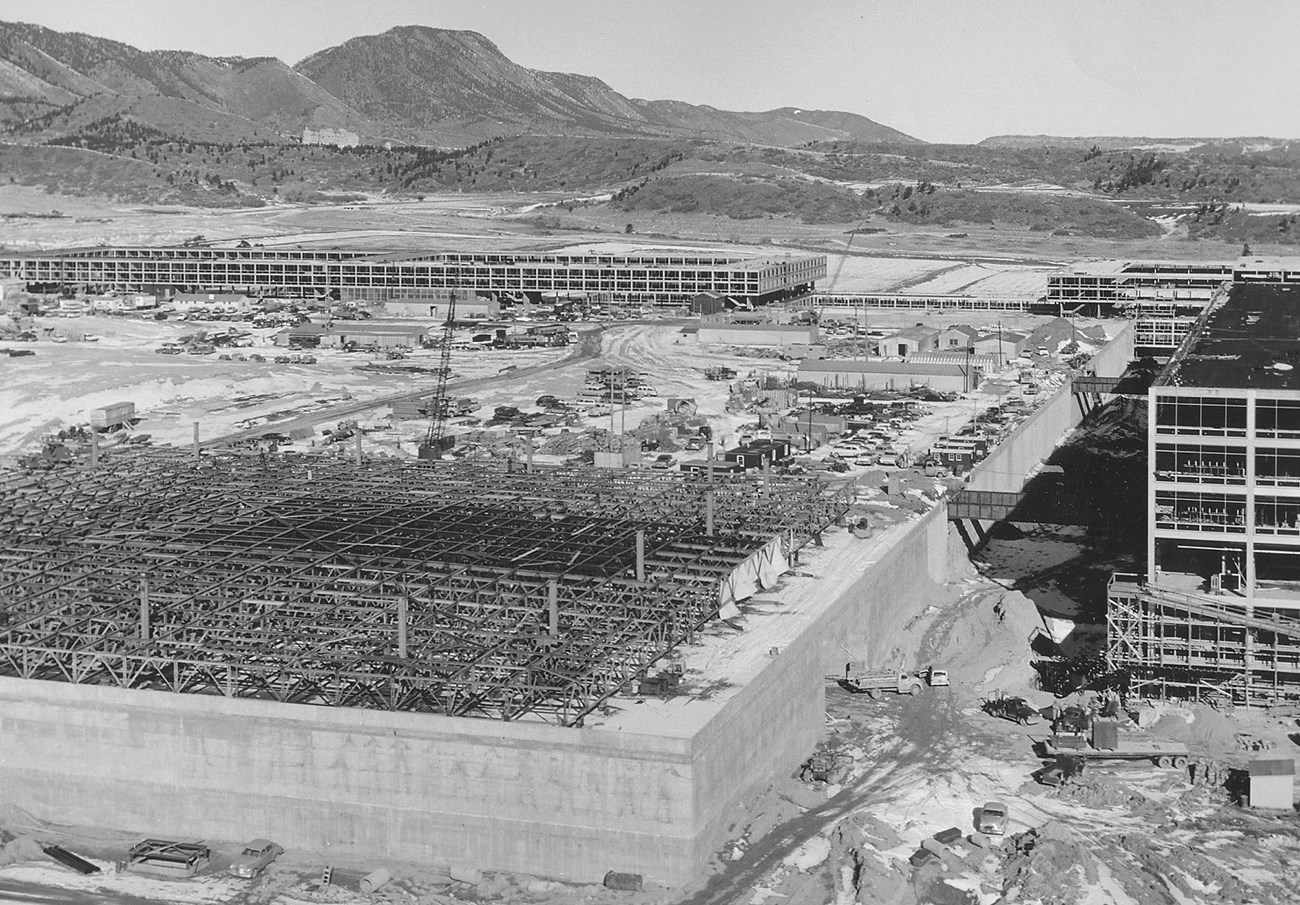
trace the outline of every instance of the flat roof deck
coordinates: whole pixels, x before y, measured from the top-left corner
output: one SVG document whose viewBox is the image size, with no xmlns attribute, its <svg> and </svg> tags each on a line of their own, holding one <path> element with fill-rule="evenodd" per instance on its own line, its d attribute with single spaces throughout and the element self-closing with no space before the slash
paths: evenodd
<svg viewBox="0 0 1300 905">
<path fill-rule="evenodd" d="M 1279 390 L 1300 390 L 1300 286 L 1257 286 L 1237 285 L 1232 289 L 1226 302 L 1210 314 L 1186 353 L 1164 376 L 1164 384 L 1185 387 L 1216 387 Z"/>
</svg>

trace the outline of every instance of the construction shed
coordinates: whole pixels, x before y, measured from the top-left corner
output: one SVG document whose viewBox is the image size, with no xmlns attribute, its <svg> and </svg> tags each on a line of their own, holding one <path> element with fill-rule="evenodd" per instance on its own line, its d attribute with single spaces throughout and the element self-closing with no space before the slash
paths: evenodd
<svg viewBox="0 0 1300 905">
<path fill-rule="evenodd" d="M 907 357 L 918 352 L 926 352 L 938 350 L 940 331 L 918 325 L 914 327 L 906 328 L 880 340 L 881 355 Z"/>
<path fill-rule="evenodd" d="M 817 344 L 819 340 L 818 328 L 814 325 L 783 325 L 768 323 L 754 324 L 731 323 L 727 324 L 702 323 L 696 333 L 697 341 L 702 345 L 719 344 L 781 348 L 800 346 L 806 347 Z"/>
<path fill-rule="evenodd" d="M 1292 810 L 1294 806 L 1294 790 L 1295 762 L 1293 758 L 1271 758 L 1252 761 L 1248 766 L 1249 778 L 1249 805 L 1254 808 Z"/>
<path fill-rule="evenodd" d="M 804 360 L 799 365 L 798 381 L 818 384 L 827 388 L 904 391 L 912 387 L 923 386 L 941 392 L 965 392 L 977 386 L 983 374 L 977 370 L 970 372 L 963 366 L 955 364 L 928 364 L 889 360 L 855 361 L 840 359 Z"/>
<path fill-rule="evenodd" d="M 757 470 L 771 465 L 790 454 L 790 441 L 783 439 L 757 440 L 726 451 L 723 457 L 725 461 L 738 463 L 744 471 Z"/>
<path fill-rule="evenodd" d="M 437 327 L 366 322 L 335 322 L 321 337 L 320 345 L 324 347 L 344 347 L 352 343 L 363 348 L 373 347 L 382 349 L 397 348 L 413 349 L 420 347 L 428 335 L 435 331 Z"/>
<path fill-rule="evenodd" d="M 690 302 L 691 314 L 706 316 L 719 314 L 734 304 L 726 296 L 714 292 L 708 291 L 697 294 Z"/>
</svg>

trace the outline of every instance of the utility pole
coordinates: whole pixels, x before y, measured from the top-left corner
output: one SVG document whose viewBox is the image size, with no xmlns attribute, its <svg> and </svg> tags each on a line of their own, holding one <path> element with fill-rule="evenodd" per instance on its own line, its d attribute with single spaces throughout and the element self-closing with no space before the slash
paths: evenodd
<svg viewBox="0 0 1300 905">
<path fill-rule="evenodd" d="M 811 451 L 811 446 L 813 419 L 813 412 L 812 408 L 813 404 L 813 392 L 809 389 L 808 406 L 808 412 L 807 429 L 805 445 L 805 452 L 808 453 Z"/>
</svg>

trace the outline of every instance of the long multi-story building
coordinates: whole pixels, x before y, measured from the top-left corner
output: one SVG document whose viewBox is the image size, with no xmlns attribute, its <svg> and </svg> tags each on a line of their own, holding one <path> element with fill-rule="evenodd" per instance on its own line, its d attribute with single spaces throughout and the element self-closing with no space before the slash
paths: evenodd
<svg viewBox="0 0 1300 905">
<path fill-rule="evenodd" d="M 637 255 L 377 252 L 356 250 L 315 250 L 266 248 L 98 247 L 0 255 L 0 278 L 15 278 L 29 283 L 97 291 L 236 290 L 272 293 L 331 293 L 382 301 L 428 289 L 469 289 L 484 293 L 540 297 L 546 293 L 591 297 L 613 302 L 673 306 L 686 304 L 699 293 L 714 292 L 754 306 L 807 295 L 828 271 L 824 254 L 752 259 L 731 255 L 678 254 L 669 250 Z"/>
<path fill-rule="evenodd" d="M 1171 315 L 1197 313 L 1209 304 L 1216 291 L 1227 284 L 1285 284 L 1300 281 L 1300 258 L 1258 258 L 1216 262 L 1103 261 L 1082 262 L 1049 275 L 1045 302 L 1061 309 L 1082 309 L 1084 313 L 1102 315 L 1127 311 Z"/>
<path fill-rule="evenodd" d="M 1113 582 L 1109 593 L 1108 652 L 1113 667 L 1128 672 L 1136 689 L 1162 695 L 1213 696 L 1248 704 L 1300 700 L 1300 286 L 1241 284 L 1203 313 L 1149 393 L 1148 549 L 1145 577 L 1127 576 Z"/>
</svg>

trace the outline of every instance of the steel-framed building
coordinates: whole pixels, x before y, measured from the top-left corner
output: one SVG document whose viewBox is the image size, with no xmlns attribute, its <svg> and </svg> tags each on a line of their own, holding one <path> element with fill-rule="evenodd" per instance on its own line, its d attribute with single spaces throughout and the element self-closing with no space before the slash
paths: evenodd
<svg viewBox="0 0 1300 905">
<path fill-rule="evenodd" d="M 586 470 L 515 472 L 484 466 L 377 461 L 361 466 L 307 456 L 265 469 L 246 456 L 223 454 L 196 462 L 177 450 L 158 450 L 85 471 L 71 469 L 42 476 L 15 475 L 0 481 L 0 604 L 0 675 L 319 704 L 514 719 L 532 716 L 572 726 L 706 624 L 727 601 L 728 579 L 764 547 L 776 543 L 786 558 L 844 511 L 848 503 L 807 479 L 735 477 L 713 481 L 687 474 Z"/>
<path fill-rule="evenodd" d="M 94 463 L 4 476 L 0 481 L 0 771 L 9 803 L 60 822 L 133 827 L 155 834 L 233 839 L 263 833 L 297 849 L 469 865 L 595 883 L 610 869 L 643 874 L 654 882 L 686 884 L 721 845 L 740 803 L 807 755 L 823 730 L 827 638 L 843 639 L 880 593 L 813 594 L 815 579 L 789 575 L 789 558 L 843 515 L 853 492 L 806 478 L 563 468 L 530 469 L 385 459 L 353 463 L 320 455 L 267 460 L 241 453 L 111 452 Z M 923 575 L 945 535 L 917 524 L 925 542 L 900 544 L 894 567 Z M 835 532 L 808 559 L 839 571 L 857 555 L 856 539 Z M 743 617 L 782 622 L 780 648 L 731 624 Z M 800 601 L 782 613 L 772 594 L 782 586 Z M 673 698 L 650 691 L 675 675 L 682 681 Z"/>
<path fill-rule="evenodd" d="M 639 255 L 490 253 L 417 253 L 263 248 L 101 247 L 0 255 L 0 278 L 95 291 L 208 290 L 240 290 L 258 293 L 330 293 L 381 300 L 429 289 L 467 289 L 489 294 L 535 296 L 550 293 L 656 305 L 685 305 L 702 292 L 713 292 L 756 305 L 806 295 L 826 273 L 826 256 L 808 255 L 754 259 L 730 255 L 677 254 L 667 251 Z"/>
<path fill-rule="evenodd" d="M 1256 257 L 1230 261 L 1094 261 L 1072 265 L 1048 276 L 1046 303 L 1062 309 L 1081 309 L 1086 313 L 1104 315 L 1123 311 L 1170 316 L 1196 314 L 1209 305 L 1218 291 L 1231 285 L 1281 285 L 1300 282 L 1300 258 L 1272 258 Z"/>
<path fill-rule="evenodd" d="M 1149 459 L 1147 568 L 1145 576 L 1122 576 L 1110 585 L 1107 652 L 1113 666 L 1128 672 L 1138 693 L 1222 698 L 1250 705 L 1300 700 L 1300 286 L 1238 286 L 1202 314 L 1149 393 L 1148 455 Z"/>
</svg>

